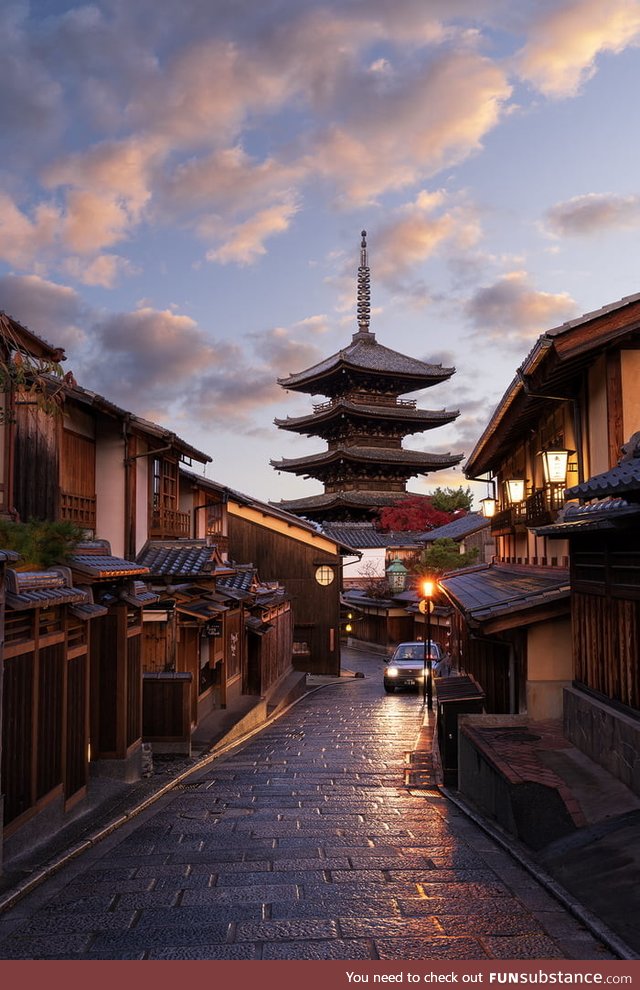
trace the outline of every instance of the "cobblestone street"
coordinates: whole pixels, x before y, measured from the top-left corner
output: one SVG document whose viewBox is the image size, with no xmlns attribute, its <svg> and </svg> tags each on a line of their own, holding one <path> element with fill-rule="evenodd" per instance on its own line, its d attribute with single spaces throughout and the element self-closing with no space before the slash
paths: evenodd
<svg viewBox="0 0 640 990">
<path fill-rule="evenodd" d="M 358 659 L 365 678 L 346 678 L 312 693 L 246 743 L 177 786 L 138 817 L 73 862 L 0 917 L 0 958 L 156 959 L 607 959 L 614 958 L 520 866 L 435 789 L 416 790 L 404 786 L 405 754 L 412 749 L 424 717 L 419 699 L 412 693 L 384 695 L 381 658 Z"/>
</svg>

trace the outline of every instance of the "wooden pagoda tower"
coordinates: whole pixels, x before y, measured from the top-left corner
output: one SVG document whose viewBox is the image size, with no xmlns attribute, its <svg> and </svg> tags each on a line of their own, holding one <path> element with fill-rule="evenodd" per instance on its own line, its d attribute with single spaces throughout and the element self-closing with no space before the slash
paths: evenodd
<svg viewBox="0 0 640 990">
<path fill-rule="evenodd" d="M 372 512 L 407 497 L 406 484 L 410 477 L 454 466 L 462 460 L 463 454 L 436 454 L 406 449 L 402 444 L 404 436 L 423 432 L 451 422 L 459 415 L 459 411 L 418 409 L 416 400 L 399 398 L 404 394 L 435 385 L 450 378 L 456 370 L 416 360 L 379 344 L 370 328 L 370 271 L 368 266 L 366 234 L 363 230 L 357 286 L 357 310 L 358 328 L 347 347 L 308 369 L 277 381 L 283 388 L 325 397 L 329 400 L 315 406 L 309 415 L 274 420 L 277 427 L 297 433 L 320 437 L 328 443 L 325 451 L 304 457 L 270 461 L 275 469 L 315 478 L 324 484 L 324 494 L 279 502 L 280 507 L 299 516 L 328 521 L 362 521 L 371 519 Z"/>
</svg>

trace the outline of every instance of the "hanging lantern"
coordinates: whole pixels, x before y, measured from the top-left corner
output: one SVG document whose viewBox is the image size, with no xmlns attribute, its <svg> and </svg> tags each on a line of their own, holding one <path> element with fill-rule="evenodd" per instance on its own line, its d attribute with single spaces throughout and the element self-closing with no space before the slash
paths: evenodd
<svg viewBox="0 0 640 990">
<path fill-rule="evenodd" d="M 507 497 L 510 505 L 515 505 L 524 501 L 525 493 L 525 478 L 514 478 L 506 481 Z"/>
<path fill-rule="evenodd" d="M 484 517 L 488 519 L 495 516 L 497 505 L 497 501 L 493 496 L 488 496 L 480 500 L 481 512 Z"/>
</svg>

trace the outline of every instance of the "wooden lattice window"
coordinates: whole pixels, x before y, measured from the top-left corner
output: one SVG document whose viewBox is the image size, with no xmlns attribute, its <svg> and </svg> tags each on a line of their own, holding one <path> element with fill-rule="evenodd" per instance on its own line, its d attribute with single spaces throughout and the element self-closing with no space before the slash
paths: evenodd
<svg viewBox="0 0 640 990">
<path fill-rule="evenodd" d="M 158 455 L 152 455 L 150 469 L 150 535 L 159 537 L 189 536 L 189 513 L 179 511 L 178 504 L 178 460 Z"/>
</svg>

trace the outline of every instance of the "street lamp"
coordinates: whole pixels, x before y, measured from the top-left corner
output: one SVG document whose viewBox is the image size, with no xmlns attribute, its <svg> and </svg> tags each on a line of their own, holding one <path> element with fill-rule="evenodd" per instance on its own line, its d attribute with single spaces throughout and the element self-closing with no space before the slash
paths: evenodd
<svg viewBox="0 0 640 990">
<path fill-rule="evenodd" d="M 423 676 L 423 703 L 430 712 L 433 708 L 432 675 L 431 644 L 431 613 L 434 607 L 432 600 L 435 588 L 435 582 L 429 578 L 422 581 L 422 600 L 420 604 L 420 609 L 426 615 L 426 633 L 424 641 Z"/>
</svg>

